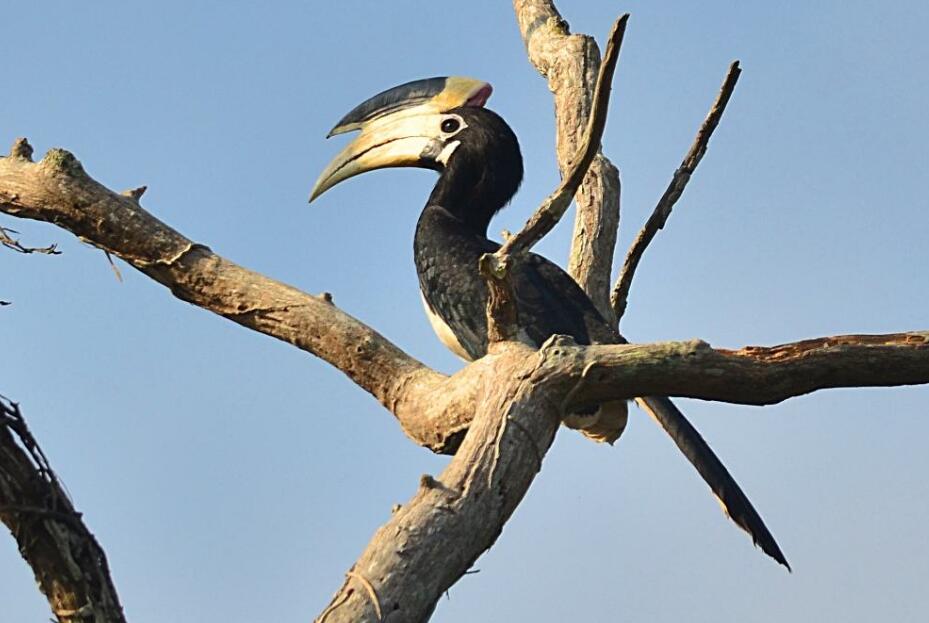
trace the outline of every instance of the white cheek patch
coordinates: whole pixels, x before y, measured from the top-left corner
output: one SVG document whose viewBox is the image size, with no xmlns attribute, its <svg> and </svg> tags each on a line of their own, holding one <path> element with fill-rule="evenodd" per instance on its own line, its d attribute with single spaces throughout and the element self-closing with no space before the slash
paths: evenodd
<svg viewBox="0 0 929 623">
<path fill-rule="evenodd" d="M 447 160 L 454 152 L 461 143 L 461 140 L 455 140 L 445 145 L 445 146 L 441 151 L 436 158 L 436 161 L 440 163 L 444 166 L 447 166 Z"/>
</svg>

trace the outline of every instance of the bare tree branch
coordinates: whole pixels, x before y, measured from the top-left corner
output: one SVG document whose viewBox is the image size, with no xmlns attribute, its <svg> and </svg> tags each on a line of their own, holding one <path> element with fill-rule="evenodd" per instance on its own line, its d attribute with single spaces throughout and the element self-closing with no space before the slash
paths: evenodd
<svg viewBox="0 0 929 623">
<path fill-rule="evenodd" d="M 104 552 L 73 506 L 44 454 L 29 430 L 18 405 L 0 396 L 0 519 L 8 528 L 18 543 L 20 552 L 32 569 L 40 589 L 46 597 L 57 620 L 62 623 L 124 623 L 125 619 L 108 567 Z"/>
<path fill-rule="evenodd" d="M 497 252 L 484 255 L 480 261 L 480 271 L 487 283 L 489 295 L 486 308 L 489 347 L 507 340 L 515 340 L 518 330 L 517 310 L 508 271 L 508 261 L 511 256 L 525 253 L 554 227 L 563 215 L 586 175 L 587 171 L 599 149 L 600 139 L 605 128 L 611 84 L 629 15 L 625 14 L 615 22 L 609 37 L 603 61 L 600 65 L 594 92 L 592 108 L 582 142 L 567 174 L 554 192 L 545 199 L 520 232 L 508 238 Z"/>
<path fill-rule="evenodd" d="M 19 234 L 16 230 L 0 226 L 0 244 L 7 248 L 23 254 L 30 254 L 34 253 L 52 255 L 57 255 L 61 253 L 57 249 L 57 245 L 53 244 L 45 247 L 28 247 L 21 244 L 19 240 L 12 237 L 11 234 Z"/>
<path fill-rule="evenodd" d="M 580 144 L 583 130 L 589 119 L 596 78 L 601 65 L 599 49 L 594 37 L 570 33 L 568 25 L 550 0 L 514 0 L 513 6 L 530 62 L 546 79 L 554 98 L 556 125 L 556 155 L 563 178 L 567 176 Z M 577 208 L 568 271 L 587 293 L 603 316 L 608 319 L 613 316 L 609 298 L 612 264 L 620 215 L 620 187 L 619 170 L 601 153 L 597 153 L 575 197 Z"/>
<path fill-rule="evenodd" d="M 556 190 L 545 199 L 520 232 L 506 240 L 501 248 L 494 254 L 501 266 L 505 267 L 505 258 L 510 255 L 516 255 L 526 252 L 555 226 L 569 206 L 599 148 L 600 140 L 605 126 L 612 78 L 618 58 L 629 14 L 620 17 L 615 23 L 609 37 L 603 61 L 600 67 L 594 94 L 593 104 L 581 146 L 574 158 L 570 170 Z"/>
<path fill-rule="evenodd" d="M 629 292 L 634 274 L 638 264 L 646 249 L 659 230 L 663 228 L 675 204 L 682 194 L 692 175 L 706 151 L 710 139 L 721 118 L 735 87 L 741 71 L 738 61 L 734 61 L 731 65 L 715 101 L 697 134 L 691 147 L 680 166 L 675 172 L 668 187 L 630 248 L 611 296 L 611 301 L 617 323 L 621 321 L 627 306 Z"/>
<path fill-rule="evenodd" d="M 497 353 L 486 357 L 494 361 L 484 394 L 478 403 L 471 429 L 453 460 L 437 479 L 424 474 L 416 494 L 379 529 L 318 621 L 322 623 L 415 622 L 427 620 L 444 592 L 470 569 L 477 557 L 495 542 L 505 522 L 516 508 L 541 466 L 542 457 L 551 445 L 562 414 L 553 407 L 559 403 L 540 374 L 550 350 L 535 351 L 515 342 L 502 343 Z"/>
<path fill-rule="evenodd" d="M 0 158 L 0 211 L 16 216 L 53 223 L 76 234 L 80 239 L 120 258 L 169 289 L 174 296 L 318 356 L 343 371 L 396 415 L 405 432 L 416 442 L 438 452 L 453 452 L 470 422 L 473 396 L 450 391 L 452 387 L 469 387 L 464 383 L 454 382 L 416 361 L 375 331 L 335 307 L 329 295 L 312 296 L 237 265 L 213 253 L 208 247 L 191 241 L 143 210 L 136 197 L 113 193 L 88 176 L 73 155 L 63 150 L 51 150 L 38 164 L 17 155 L 29 146 L 20 138 L 8 158 Z"/>
<path fill-rule="evenodd" d="M 578 402 L 611 400 L 641 396 L 673 396 L 751 405 L 767 405 L 822 389 L 845 387 L 881 387 L 929 383 L 929 330 L 881 335 L 852 335 L 825 337 L 770 347 L 750 346 L 737 350 L 715 349 L 702 340 L 648 344 L 576 346 L 561 348 L 561 358 L 550 356 L 548 365 L 561 367 L 566 383 L 574 382 L 586 371 L 584 389 L 575 395 Z M 562 374 L 551 369 L 553 375 Z"/>
</svg>

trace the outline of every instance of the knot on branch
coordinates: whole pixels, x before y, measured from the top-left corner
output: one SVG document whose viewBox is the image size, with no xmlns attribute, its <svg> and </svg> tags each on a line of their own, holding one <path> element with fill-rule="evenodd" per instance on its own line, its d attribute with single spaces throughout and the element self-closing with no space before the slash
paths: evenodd
<svg viewBox="0 0 929 623">
<path fill-rule="evenodd" d="M 420 487 L 426 489 L 438 489 L 442 488 L 442 484 L 435 480 L 435 478 L 429 474 L 422 474 L 420 478 Z"/>
<path fill-rule="evenodd" d="M 79 160 L 69 151 L 59 148 L 53 148 L 47 152 L 40 164 L 53 171 L 74 177 L 87 176 Z"/>
<path fill-rule="evenodd" d="M 15 140 L 10 151 L 10 158 L 32 162 L 33 147 L 28 142 L 26 138 L 20 137 Z"/>
<path fill-rule="evenodd" d="M 542 345 L 539 350 L 544 354 L 560 355 L 561 348 L 578 346 L 573 336 L 556 334 L 549 337 Z"/>
<path fill-rule="evenodd" d="M 714 348 L 707 342 L 698 338 L 696 339 L 688 340 L 683 343 L 684 348 L 680 354 L 685 357 L 692 357 L 712 352 Z"/>
</svg>

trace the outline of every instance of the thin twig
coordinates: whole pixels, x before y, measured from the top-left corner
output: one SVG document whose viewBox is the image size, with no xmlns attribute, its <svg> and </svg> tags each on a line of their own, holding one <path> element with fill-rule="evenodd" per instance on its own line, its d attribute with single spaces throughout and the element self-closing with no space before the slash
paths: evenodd
<svg viewBox="0 0 929 623">
<path fill-rule="evenodd" d="M 626 310 L 631 283 L 638 264 L 646 249 L 659 230 L 663 228 L 675 204 L 682 194 L 692 175 L 706 151 L 711 136 L 718 124 L 735 87 L 741 71 L 737 60 L 730 65 L 728 73 L 713 105 L 698 132 L 690 149 L 652 213 L 632 244 L 626 257 L 619 277 L 612 292 L 611 300 L 618 324 Z"/>
<path fill-rule="evenodd" d="M 606 122 L 612 78 L 616 67 L 629 14 L 625 14 L 615 22 L 610 34 L 596 83 L 591 111 L 586 130 L 572 168 L 555 191 L 542 203 L 520 232 L 505 242 L 495 255 L 500 264 L 505 264 L 505 258 L 509 255 L 526 252 L 555 226 L 566 211 L 600 146 L 601 139 Z"/>
<path fill-rule="evenodd" d="M 12 229 L 0 226 L 0 244 L 10 249 L 20 253 L 27 254 L 35 253 L 51 255 L 59 255 L 61 252 L 57 250 L 57 245 L 53 244 L 46 247 L 27 247 L 21 244 L 18 239 L 13 238 L 10 234 L 17 234 L 18 232 Z"/>
</svg>

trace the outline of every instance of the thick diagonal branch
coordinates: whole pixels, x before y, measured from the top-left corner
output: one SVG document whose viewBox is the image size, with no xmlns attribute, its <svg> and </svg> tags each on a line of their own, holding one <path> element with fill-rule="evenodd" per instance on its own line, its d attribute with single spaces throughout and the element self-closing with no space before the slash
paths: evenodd
<svg viewBox="0 0 929 623">
<path fill-rule="evenodd" d="M 471 388 L 471 384 L 455 382 L 421 364 L 366 325 L 336 308 L 329 295 L 313 296 L 235 264 L 187 238 L 151 215 L 140 206 L 137 194 L 122 195 L 109 190 L 88 176 L 74 156 L 63 150 L 51 150 L 40 163 L 30 161 L 31 149 L 22 139 L 16 143 L 9 157 L 0 158 L 0 210 L 11 215 L 53 223 L 124 261 L 166 287 L 178 298 L 312 353 L 337 367 L 394 413 L 406 433 L 418 443 L 439 452 L 452 452 L 463 436 L 470 418 L 474 395 L 451 391 L 451 387 Z M 474 372 L 467 369 L 460 374 L 466 376 Z"/>
<path fill-rule="evenodd" d="M 497 353 L 484 358 L 493 361 L 485 393 L 478 403 L 471 429 L 451 463 L 436 479 L 424 474 L 416 494 L 378 530 L 329 605 L 317 619 L 318 623 L 417 622 L 427 621 L 440 597 L 470 568 L 474 561 L 496 541 L 504 524 L 516 508 L 541 466 L 542 459 L 554 437 L 561 415 L 554 406 L 559 404 L 544 376 L 546 348 L 540 353 L 513 342 L 501 345 Z"/>
<path fill-rule="evenodd" d="M 562 177 L 567 177 L 579 148 L 591 111 L 596 80 L 601 64 L 600 53 L 595 39 L 587 35 L 570 33 L 569 27 L 550 0 L 513 0 L 514 10 L 530 62 L 546 78 L 554 99 L 556 130 L 556 154 Z M 620 184 L 619 171 L 603 154 L 598 152 L 574 197 L 577 205 L 568 271 L 586 292 L 603 316 L 609 319 L 612 314 L 609 298 L 611 270 L 620 216 Z"/>
<path fill-rule="evenodd" d="M 16 539 L 20 552 L 32 569 L 39 587 L 46 597 L 57 620 L 62 623 L 124 623 L 125 619 L 109 571 L 105 554 L 74 508 L 40 448 L 28 429 L 18 406 L 0 397 L 0 519 Z"/>
</svg>

